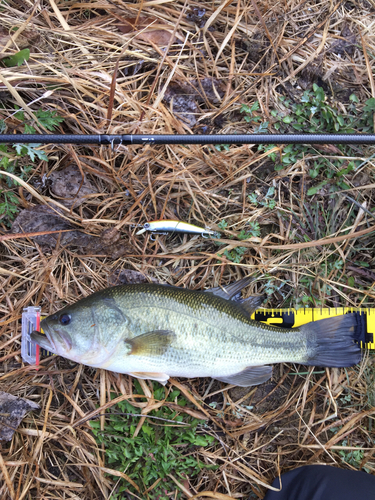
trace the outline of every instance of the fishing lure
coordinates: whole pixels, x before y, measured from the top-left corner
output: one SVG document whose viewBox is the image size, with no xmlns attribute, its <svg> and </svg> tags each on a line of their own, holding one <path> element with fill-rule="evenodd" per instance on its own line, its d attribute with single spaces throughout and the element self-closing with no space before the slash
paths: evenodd
<svg viewBox="0 0 375 500">
<path fill-rule="evenodd" d="M 207 238 L 210 236 L 216 236 L 215 232 L 208 228 L 204 228 L 188 223 L 182 221 L 174 220 L 159 220 L 157 221 L 151 221 L 144 224 L 142 229 L 135 234 L 139 235 L 147 231 L 151 231 L 154 234 L 182 233 L 189 234 L 200 234 L 203 238 Z"/>
</svg>

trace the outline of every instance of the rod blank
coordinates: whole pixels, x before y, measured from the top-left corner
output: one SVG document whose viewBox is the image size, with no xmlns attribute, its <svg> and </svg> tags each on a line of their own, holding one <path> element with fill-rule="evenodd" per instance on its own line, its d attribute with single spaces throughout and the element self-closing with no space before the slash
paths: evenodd
<svg viewBox="0 0 375 500">
<path fill-rule="evenodd" d="M 175 135 L 171 134 L 161 135 L 149 135 L 145 134 L 121 135 L 96 134 L 92 135 L 60 134 L 0 134 L 0 144 L 16 144 L 38 143 L 41 144 L 88 144 L 105 145 L 156 144 L 167 144 L 171 145 L 176 144 L 182 145 L 191 144 L 201 145 L 214 144 L 301 144 L 364 144 L 371 145 L 375 144 L 375 134 L 356 134 L 229 134 L 197 135 L 190 134 L 182 135 Z"/>
</svg>

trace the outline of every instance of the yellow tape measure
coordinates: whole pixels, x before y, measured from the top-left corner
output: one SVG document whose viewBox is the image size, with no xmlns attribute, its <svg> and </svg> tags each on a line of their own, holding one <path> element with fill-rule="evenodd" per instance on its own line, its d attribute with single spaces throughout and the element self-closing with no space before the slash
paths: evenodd
<svg viewBox="0 0 375 500">
<path fill-rule="evenodd" d="M 263 322 L 267 324 L 289 328 L 295 328 L 310 322 L 342 315 L 349 313 L 356 313 L 360 315 L 363 325 L 361 339 L 359 342 L 361 348 L 373 350 L 375 347 L 375 309 L 363 308 L 337 307 L 339 308 L 314 308 L 288 309 L 259 309 L 252 314 L 251 319 Z"/>
</svg>

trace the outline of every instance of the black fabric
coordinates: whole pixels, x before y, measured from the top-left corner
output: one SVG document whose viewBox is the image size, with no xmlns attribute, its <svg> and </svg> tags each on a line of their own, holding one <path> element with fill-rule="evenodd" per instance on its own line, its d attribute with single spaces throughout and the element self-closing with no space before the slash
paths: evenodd
<svg viewBox="0 0 375 500">
<path fill-rule="evenodd" d="M 354 340 L 358 342 L 362 342 L 364 343 L 368 342 L 372 342 L 372 335 L 367 333 L 367 317 L 365 314 L 358 312 L 354 312 L 356 313 L 350 313 L 356 315 L 357 323 L 353 337 Z"/>
<path fill-rule="evenodd" d="M 281 475 L 282 490 L 278 492 L 270 490 L 268 490 L 264 500 L 371 500 L 375 500 L 375 476 L 361 471 L 354 471 L 336 468 L 331 466 L 319 465 L 311 465 L 298 468 Z M 271 485 L 276 488 L 280 488 L 279 478 L 276 478 Z"/>
</svg>

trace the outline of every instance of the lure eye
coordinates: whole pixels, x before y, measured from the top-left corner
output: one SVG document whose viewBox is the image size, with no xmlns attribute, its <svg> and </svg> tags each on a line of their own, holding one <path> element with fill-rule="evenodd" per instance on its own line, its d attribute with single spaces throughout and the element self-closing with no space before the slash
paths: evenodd
<svg viewBox="0 0 375 500">
<path fill-rule="evenodd" d="M 150 225 L 149 223 L 145 223 L 143 227 L 145 228 L 143 229 L 147 229 L 151 226 Z"/>
<path fill-rule="evenodd" d="M 65 326 L 70 324 L 71 320 L 71 316 L 67 314 L 63 314 L 59 317 L 59 321 L 61 325 Z"/>
</svg>

